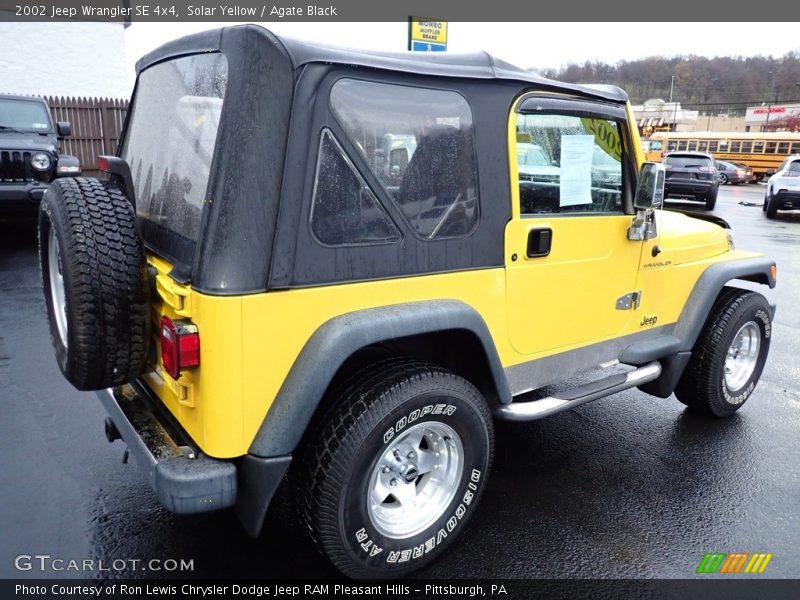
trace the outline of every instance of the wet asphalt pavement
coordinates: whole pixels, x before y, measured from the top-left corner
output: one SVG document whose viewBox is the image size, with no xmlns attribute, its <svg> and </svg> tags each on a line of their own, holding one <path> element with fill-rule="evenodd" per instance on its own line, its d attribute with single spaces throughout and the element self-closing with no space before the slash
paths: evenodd
<svg viewBox="0 0 800 600">
<path fill-rule="evenodd" d="M 773 552 L 766 575 L 784 578 L 800 577 L 800 313 L 800 214 L 767 221 L 760 208 L 764 186 L 723 187 L 715 213 L 731 222 L 737 247 L 762 251 L 778 259 L 778 287 L 765 295 L 778 304 L 770 355 L 762 379 L 744 408 L 730 420 L 712 420 L 687 413 L 674 397 L 664 401 L 633 390 L 530 424 L 498 424 L 494 468 L 486 494 L 472 520 L 451 552 L 420 573 L 420 577 L 567 578 L 691 578 L 705 552 Z M 281 494 L 272 506 L 261 539 L 249 540 L 231 512 L 178 518 L 160 507 L 134 462 L 122 466 L 123 443 L 107 444 L 102 429 L 104 413 L 94 394 L 77 392 L 60 376 L 51 348 L 43 303 L 33 227 L 0 226 L 0 531 L 0 577 L 205 577 L 329 577 L 337 574 L 313 549 L 293 522 L 288 502 Z M 14 558 L 21 554 L 48 554 L 55 558 L 98 561 L 168 559 L 193 560 L 194 570 L 183 574 L 137 568 L 96 572 L 15 570 Z"/>
</svg>

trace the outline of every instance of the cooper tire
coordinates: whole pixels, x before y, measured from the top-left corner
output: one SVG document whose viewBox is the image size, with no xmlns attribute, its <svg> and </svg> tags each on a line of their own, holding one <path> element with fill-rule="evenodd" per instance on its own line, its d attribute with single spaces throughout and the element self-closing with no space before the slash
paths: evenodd
<svg viewBox="0 0 800 600">
<path fill-rule="evenodd" d="M 112 184 L 91 178 L 63 178 L 52 182 L 41 201 L 39 215 L 39 254 L 45 300 L 51 335 L 59 367 L 67 379 L 79 390 L 96 390 L 123 384 L 132 380 L 142 372 L 145 365 L 149 335 L 149 287 L 143 244 L 138 234 L 133 209 L 122 191 Z"/>
<path fill-rule="evenodd" d="M 771 310 L 765 298 L 760 294 L 734 288 L 725 288 L 717 300 L 695 345 L 691 358 L 675 390 L 676 397 L 691 409 L 718 417 L 730 416 L 742 406 L 752 393 L 761 375 L 769 349 L 771 334 Z"/>
<path fill-rule="evenodd" d="M 418 569 L 436 558 L 453 542 L 475 510 L 486 485 L 493 453 L 493 426 L 490 412 L 481 394 L 471 383 L 442 368 L 420 362 L 391 360 L 373 364 L 328 398 L 335 407 L 310 430 L 294 474 L 301 520 L 318 546 L 338 569 L 350 577 L 370 579 L 398 577 Z"/>
</svg>

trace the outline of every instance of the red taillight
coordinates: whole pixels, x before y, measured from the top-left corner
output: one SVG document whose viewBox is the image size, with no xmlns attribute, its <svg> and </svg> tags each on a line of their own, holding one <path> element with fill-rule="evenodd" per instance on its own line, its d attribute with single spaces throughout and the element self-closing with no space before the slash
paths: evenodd
<svg viewBox="0 0 800 600">
<path fill-rule="evenodd" d="M 106 157 L 102 156 L 98 156 L 96 159 L 96 166 L 98 170 L 105 172 L 109 172 L 110 170 L 109 163 Z"/>
<path fill-rule="evenodd" d="M 164 315 L 161 320 L 160 340 L 162 355 L 162 363 L 165 370 L 172 378 L 177 380 L 180 376 L 181 369 L 199 366 L 200 362 L 199 341 L 199 335 L 197 327 L 189 321 L 173 321 Z"/>
</svg>

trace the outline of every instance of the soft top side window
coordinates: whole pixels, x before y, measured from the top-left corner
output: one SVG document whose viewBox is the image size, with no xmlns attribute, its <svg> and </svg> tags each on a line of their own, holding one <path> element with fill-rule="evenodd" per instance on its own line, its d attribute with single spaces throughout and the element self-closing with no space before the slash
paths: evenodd
<svg viewBox="0 0 800 600">
<path fill-rule="evenodd" d="M 327 128 L 321 138 L 317 164 L 310 220 L 312 232 L 317 241 L 328 246 L 340 246 L 397 242 L 401 237 L 395 225 L 365 181 L 346 157 L 341 147 Z"/>
<path fill-rule="evenodd" d="M 473 232 L 479 220 L 479 209 L 474 134 L 471 110 L 465 98 L 456 92 L 350 79 L 338 80 L 331 89 L 330 100 L 331 109 L 352 143 L 359 151 L 386 194 L 397 207 L 414 232 L 420 237 L 427 240 L 466 236 Z"/>
</svg>

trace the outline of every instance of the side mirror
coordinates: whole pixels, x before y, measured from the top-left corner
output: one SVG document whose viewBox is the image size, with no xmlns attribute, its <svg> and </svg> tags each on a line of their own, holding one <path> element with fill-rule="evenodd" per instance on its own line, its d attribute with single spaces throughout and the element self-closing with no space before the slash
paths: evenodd
<svg viewBox="0 0 800 600">
<path fill-rule="evenodd" d="M 662 163 L 647 162 L 642 165 L 639 175 L 634 202 L 634 207 L 638 210 L 649 210 L 660 206 L 663 202 L 664 195 L 665 169 Z"/>
<path fill-rule="evenodd" d="M 769 176 L 767 177 L 774 175 L 776 172 L 776 170 L 772 168 L 766 170 L 766 176 Z"/>
<path fill-rule="evenodd" d="M 59 121 L 57 124 L 57 133 L 58 137 L 69 137 L 71 134 L 71 126 L 70 122 L 63 121 Z"/>
<path fill-rule="evenodd" d="M 63 154 L 58 157 L 56 172 L 56 177 L 67 176 L 80 176 L 82 171 L 79 159 L 75 156 Z"/>
</svg>

